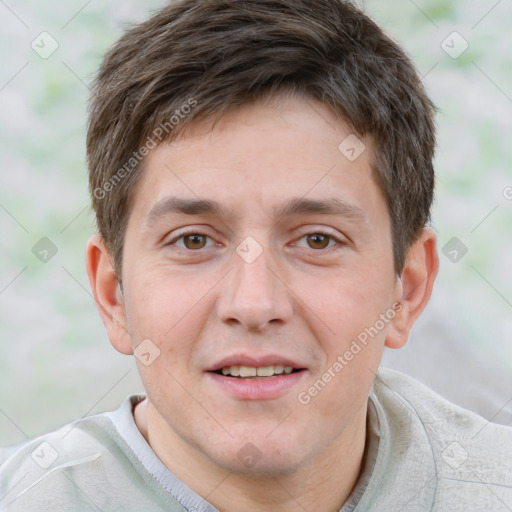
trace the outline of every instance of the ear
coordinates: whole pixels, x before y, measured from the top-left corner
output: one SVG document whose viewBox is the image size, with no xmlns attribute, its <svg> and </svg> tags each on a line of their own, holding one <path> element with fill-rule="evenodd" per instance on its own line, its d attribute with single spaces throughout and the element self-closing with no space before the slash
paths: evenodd
<svg viewBox="0 0 512 512">
<path fill-rule="evenodd" d="M 110 257 L 103 240 L 99 235 L 93 235 L 88 241 L 86 251 L 86 264 L 90 284 L 96 304 L 110 340 L 115 349 L 124 354 L 132 354 L 133 350 L 129 333 L 127 327 L 125 305 L 118 278 L 114 270 Z"/>
<path fill-rule="evenodd" d="M 418 240 L 410 247 L 401 277 L 397 277 L 397 289 L 401 291 L 400 303 L 395 308 L 396 314 L 391 323 L 386 337 L 385 346 L 395 349 L 404 346 L 408 339 L 411 329 L 430 299 L 439 265 L 439 260 L 437 250 L 437 236 L 432 228 L 424 228 Z"/>
</svg>

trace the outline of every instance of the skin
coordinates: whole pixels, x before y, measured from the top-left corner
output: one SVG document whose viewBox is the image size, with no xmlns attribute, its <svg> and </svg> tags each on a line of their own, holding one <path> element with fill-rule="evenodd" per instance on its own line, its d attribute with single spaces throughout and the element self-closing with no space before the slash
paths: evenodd
<svg viewBox="0 0 512 512">
<path fill-rule="evenodd" d="M 359 476 L 365 441 L 367 400 L 384 347 L 401 348 L 430 297 L 438 266 L 435 232 L 426 228 L 411 247 L 401 276 L 394 274 L 390 220 L 386 203 L 370 172 L 372 141 L 365 139 L 366 150 L 354 161 L 349 161 L 337 147 L 352 131 L 323 105 L 311 99 L 281 97 L 241 107 L 223 116 L 215 126 L 206 121 L 192 123 L 178 140 L 155 148 L 146 158 L 143 174 L 133 195 L 125 239 L 122 290 L 101 237 L 93 236 L 86 247 L 90 283 L 111 343 L 120 353 L 131 354 L 144 339 L 150 339 L 161 353 L 149 366 L 137 362 L 148 398 L 135 408 L 135 422 L 158 457 L 187 485 L 222 511 L 301 510 L 336 511 L 344 504 Z M 299 361 L 306 370 L 291 388 L 273 400 L 236 399 L 210 379 L 206 369 L 223 357 L 236 353 L 259 355 L 271 353 Z M 357 355 L 307 404 L 300 403 L 297 397 L 319 379 L 349 347 L 358 334 L 392 308 L 399 301 L 399 311 Z M 361 217 L 307 213 L 275 218 L 273 210 L 294 197 L 323 200 L 334 196 L 358 207 Z M 148 214 L 160 200 L 172 195 L 188 199 L 206 198 L 221 202 L 228 215 L 168 213 L 148 220 Z M 250 235 L 264 250 L 256 260 L 248 264 L 235 250 Z M 260 459 L 249 467 L 237 454 L 250 441 Z M 205 237 L 175 239 L 188 229 Z M 314 233 L 328 233 L 335 238 L 316 238 Z"/>
</svg>

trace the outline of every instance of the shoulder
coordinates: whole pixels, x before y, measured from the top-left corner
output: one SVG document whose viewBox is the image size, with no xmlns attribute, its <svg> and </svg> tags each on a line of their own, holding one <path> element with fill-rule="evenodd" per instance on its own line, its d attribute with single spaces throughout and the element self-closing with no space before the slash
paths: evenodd
<svg viewBox="0 0 512 512">
<path fill-rule="evenodd" d="M 124 440 L 117 431 L 108 412 L 73 422 L 55 431 L 3 450 L 0 454 L 0 510 L 13 511 L 32 510 L 107 510 L 120 507 L 129 510 L 150 508 L 156 510 L 184 510 L 180 507 L 173 508 L 174 504 L 168 502 L 168 498 L 144 469 Z"/>
<path fill-rule="evenodd" d="M 431 440 L 436 443 L 447 437 L 456 437 L 467 441 L 468 446 L 475 444 L 498 445 L 497 440 L 507 441 L 505 446 L 512 450 L 512 445 L 507 443 L 512 442 L 512 427 L 493 423 L 477 414 L 449 401 L 415 379 L 400 372 L 387 368 L 380 367 L 375 380 L 374 389 L 381 403 L 389 406 L 388 412 L 402 413 L 406 411 L 422 424 L 425 431 Z"/>
<path fill-rule="evenodd" d="M 72 503 L 81 503 L 86 511 L 88 506 L 79 495 L 78 487 L 72 488 L 62 477 L 73 472 L 80 480 L 86 475 L 100 474 L 103 470 L 107 459 L 111 457 L 115 451 L 113 437 L 108 420 L 102 414 L 69 424 L 57 430 L 27 441 L 17 446 L 4 449 L 0 469 L 0 509 L 5 510 L 51 510 L 50 496 L 55 492 L 57 496 L 57 510 L 59 505 L 66 506 Z"/>
<path fill-rule="evenodd" d="M 420 481 L 430 479 L 428 486 L 433 492 L 433 502 L 445 507 L 453 504 L 460 508 L 461 503 L 468 503 L 469 509 L 487 509 L 492 504 L 494 510 L 500 510 L 504 503 L 512 507 L 512 427 L 495 424 L 472 412 L 450 402 L 416 380 L 401 373 L 387 368 L 380 368 L 374 383 L 374 394 L 380 412 L 379 419 L 388 438 L 388 445 L 396 448 L 394 464 L 405 470 L 402 476 L 419 472 Z"/>
</svg>

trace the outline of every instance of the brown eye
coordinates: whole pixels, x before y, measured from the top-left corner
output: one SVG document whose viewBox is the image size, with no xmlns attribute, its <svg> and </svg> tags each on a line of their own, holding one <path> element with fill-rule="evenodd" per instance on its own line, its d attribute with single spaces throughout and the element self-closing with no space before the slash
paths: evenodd
<svg viewBox="0 0 512 512">
<path fill-rule="evenodd" d="M 207 236 L 199 234 L 194 233 L 194 234 L 183 235 L 184 244 L 186 248 L 192 250 L 196 249 L 200 249 L 204 247 L 206 243 Z"/>
<path fill-rule="evenodd" d="M 314 233 L 316 234 L 308 235 L 307 237 L 309 246 L 314 249 L 323 249 L 327 247 L 331 238 L 330 236 L 318 233 Z"/>
</svg>

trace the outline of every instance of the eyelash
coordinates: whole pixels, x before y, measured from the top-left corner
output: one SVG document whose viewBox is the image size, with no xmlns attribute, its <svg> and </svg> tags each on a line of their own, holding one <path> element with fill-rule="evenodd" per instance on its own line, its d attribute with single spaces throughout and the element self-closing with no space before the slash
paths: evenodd
<svg viewBox="0 0 512 512">
<path fill-rule="evenodd" d="M 324 236 L 337 243 L 338 246 L 345 246 L 346 242 L 341 241 L 330 233 L 325 231 L 312 231 L 302 235 L 299 239 L 300 240 L 308 236 L 315 235 L 320 235 Z M 166 245 L 170 246 L 175 244 L 179 240 L 191 235 L 197 235 L 208 238 L 212 239 L 211 237 L 203 233 L 196 231 L 191 230 L 186 232 L 185 232 L 176 237 L 168 243 Z M 188 249 L 185 247 L 178 247 L 182 250 L 188 252 L 199 252 L 203 249 L 206 249 L 206 247 L 199 249 Z M 329 246 L 323 249 L 309 249 L 315 252 L 326 252 L 329 248 Z"/>
</svg>

